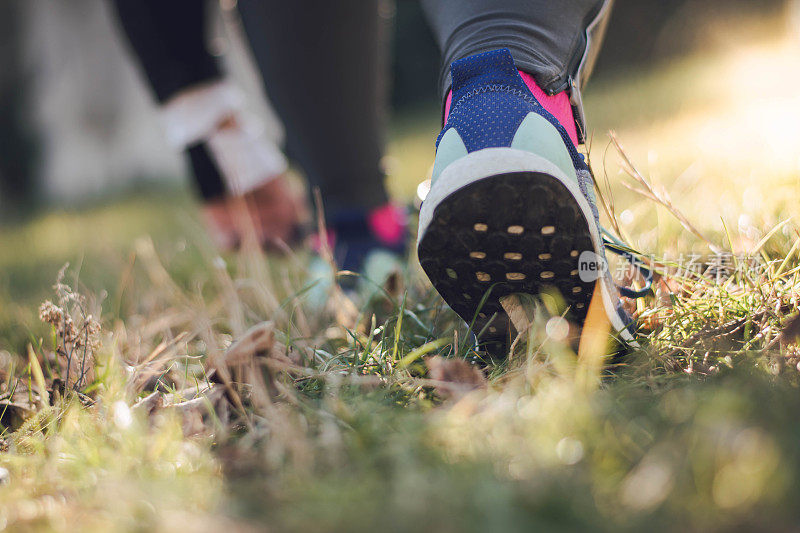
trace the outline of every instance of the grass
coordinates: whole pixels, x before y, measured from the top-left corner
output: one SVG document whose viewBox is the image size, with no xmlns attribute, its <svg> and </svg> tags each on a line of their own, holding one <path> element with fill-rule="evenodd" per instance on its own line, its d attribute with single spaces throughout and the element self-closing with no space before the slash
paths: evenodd
<svg viewBox="0 0 800 533">
<path fill-rule="evenodd" d="M 640 347 L 609 375 L 602 370 L 606 324 L 592 312 L 578 355 L 554 333 L 549 316 L 560 313 L 557 297 L 533 319 L 506 361 L 492 361 L 478 373 L 464 342 L 467 330 L 433 293 L 413 260 L 403 278 L 379 297 L 357 306 L 336 292 L 323 309 L 308 300 L 304 255 L 276 260 L 250 248 L 220 259 L 203 240 L 186 196 L 144 196 L 85 209 L 44 214 L 0 232 L 0 527 L 20 531 L 198 530 L 357 531 L 375 530 L 505 531 L 556 530 L 792 530 L 800 517 L 794 503 L 800 479 L 796 413 L 800 408 L 796 314 L 799 233 L 788 215 L 797 192 L 790 164 L 769 158 L 771 143 L 724 147 L 698 154 L 688 134 L 740 111 L 735 95 L 720 94 L 712 107 L 676 99 L 674 88 L 725 89 L 724 76 L 753 59 L 785 58 L 787 42 L 760 36 L 743 48 L 726 47 L 630 78 L 601 81 L 587 98 L 599 132 L 614 122 L 628 159 L 605 147 L 605 134 L 596 134 L 591 158 L 603 185 L 607 174 L 618 226 L 634 247 L 650 254 L 657 273 L 655 294 L 632 308 L 642 324 Z M 437 118 L 428 112 L 426 118 L 408 117 L 398 124 L 389 159 L 393 191 L 407 198 L 427 169 Z M 722 253 L 731 263 L 695 271 L 677 263 L 681 253 L 709 263 Z M 756 172 L 760 178 L 758 203 L 744 185 Z M 50 288 L 64 261 L 72 262 L 56 290 Z M 756 110 L 773 105 L 766 99 L 749 104 Z M 648 108 L 645 90 L 660 102 Z M 747 120 L 727 127 L 754 128 Z M 39 303 L 54 302 L 40 313 Z"/>
</svg>

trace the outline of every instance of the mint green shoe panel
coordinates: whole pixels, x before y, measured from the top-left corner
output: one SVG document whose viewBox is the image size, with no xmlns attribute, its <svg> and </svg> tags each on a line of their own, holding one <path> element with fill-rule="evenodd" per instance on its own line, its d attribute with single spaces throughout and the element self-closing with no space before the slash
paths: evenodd
<svg viewBox="0 0 800 533">
<path fill-rule="evenodd" d="M 382 289 L 393 274 L 402 274 L 405 268 L 405 258 L 398 254 L 387 250 L 377 249 L 367 255 L 358 278 L 358 282 L 355 287 L 343 288 L 346 295 L 358 305 L 365 304 L 374 297 L 382 294 Z M 336 276 L 330 264 L 319 256 L 315 254 L 309 264 L 304 297 L 311 309 L 317 312 L 323 312 L 328 305 L 332 296 Z"/>
<path fill-rule="evenodd" d="M 308 267 L 308 274 L 306 285 L 308 288 L 305 293 L 305 298 L 311 309 L 321 312 L 326 306 L 331 296 L 335 279 L 335 273 L 329 263 L 317 255 L 313 255 Z"/>
<path fill-rule="evenodd" d="M 398 254 L 385 250 L 375 250 L 368 255 L 364 263 L 363 270 L 358 291 L 362 301 L 367 302 L 375 296 L 382 293 L 382 290 L 391 276 L 395 274 L 401 274 L 404 269 L 404 258 Z"/>
<path fill-rule="evenodd" d="M 402 272 L 404 264 L 403 258 L 397 254 L 386 250 L 376 250 L 368 254 L 364 264 L 362 276 L 367 282 L 379 287 L 383 285 L 393 273 Z"/>
<path fill-rule="evenodd" d="M 464 143 L 458 134 L 455 128 L 449 128 L 442 137 L 437 148 L 431 182 L 433 184 L 445 168 L 455 161 L 467 155 L 468 153 Z"/>
<path fill-rule="evenodd" d="M 547 119 L 536 113 L 529 113 L 520 125 L 512 141 L 511 147 L 533 153 L 546 159 L 554 164 L 576 183 L 578 182 L 571 156 L 560 134 Z"/>
</svg>

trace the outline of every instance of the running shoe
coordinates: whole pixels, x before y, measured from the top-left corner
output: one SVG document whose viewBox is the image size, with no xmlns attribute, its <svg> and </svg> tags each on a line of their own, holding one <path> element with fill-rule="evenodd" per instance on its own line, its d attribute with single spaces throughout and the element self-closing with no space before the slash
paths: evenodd
<svg viewBox="0 0 800 533">
<path fill-rule="evenodd" d="M 620 340 L 635 344 L 631 320 L 621 305 L 619 294 L 608 270 L 591 172 L 561 123 L 542 106 L 522 78 L 508 49 L 500 49 L 467 57 L 451 64 L 452 103 L 438 142 L 430 189 L 421 206 L 417 247 L 420 263 L 439 294 L 472 328 L 489 352 L 507 350 L 511 322 L 500 301 L 503 297 L 517 293 L 539 295 L 554 288 L 561 294 L 573 323 L 583 325 L 593 294 L 599 290 L 607 317 Z"/>
<path fill-rule="evenodd" d="M 392 275 L 402 273 L 405 264 L 408 236 L 407 212 L 403 207 L 390 203 L 368 211 L 362 210 L 341 211 L 328 219 L 326 244 L 332 254 L 333 266 L 323 251 L 323 242 L 319 235 L 313 235 L 311 246 L 316 252 L 309 266 L 309 281 L 308 300 L 316 309 L 324 306 L 330 295 L 334 283 L 352 296 L 356 296 L 365 303 L 382 288 Z"/>
</svg>

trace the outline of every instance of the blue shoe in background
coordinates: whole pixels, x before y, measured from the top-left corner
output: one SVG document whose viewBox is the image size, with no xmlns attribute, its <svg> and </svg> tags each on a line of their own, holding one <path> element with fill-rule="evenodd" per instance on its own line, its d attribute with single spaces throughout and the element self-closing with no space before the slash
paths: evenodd
<svg viewBox="0 0 800 533">
<path fill-rule="evenodd" d="M 314 236 L 317 241 L 311 245 L 317 251 L 309 266 L 309 284 L 308 299 L 314 308 L 321 308 L 327 305 L 334 282 L 352 296 L 358 296 L 363 303 L 379 292 L 392 275 L 401 274 L 406 267 L 406 254 L 409 235 L 406 209 L 391 203 L 368 211 L 356 209 L 337 213 L 329 218 L 327 225 L 328 234 L 326 238 L 338 272 L 334 270 L 329 260 L 323 256 L 320 236 Z M 353 274 L 342 275 L 342 270 Z"/>
</svg>

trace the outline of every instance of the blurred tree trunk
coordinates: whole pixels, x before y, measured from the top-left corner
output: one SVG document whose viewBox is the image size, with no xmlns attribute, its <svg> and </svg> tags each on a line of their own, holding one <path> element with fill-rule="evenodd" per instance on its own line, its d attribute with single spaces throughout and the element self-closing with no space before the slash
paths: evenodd
<svg viewBox="0 0 800 533">
<path fill-rule="evenodd" d="M 36 152 L 34 138 L 32 131 L 28 103 L 28 77 L 23 64 L 23 0 L 2 0 L 0 4 L 0 82 L 0 208 L 3 214 L 24 209 L 32 199 L 37 187 L 35 179 L 34 162 Z"/>
</svg>

